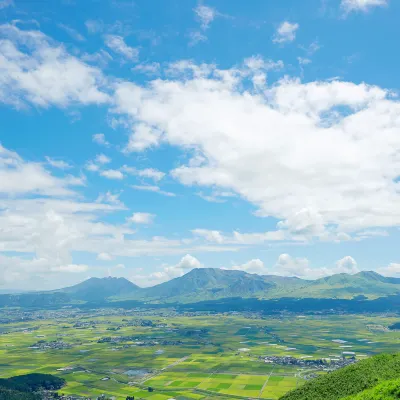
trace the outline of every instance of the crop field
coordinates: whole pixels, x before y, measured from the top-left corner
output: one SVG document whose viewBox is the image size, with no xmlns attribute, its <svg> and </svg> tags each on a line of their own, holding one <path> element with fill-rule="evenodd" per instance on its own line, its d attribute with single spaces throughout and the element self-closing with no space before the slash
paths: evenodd
<svg viewBox="0 0 400 400">
<path fill-rule="evenodd" d="M 397 321 L 396 318 L 354 315 L 261 317 L 244 315 L 225 315 L 181 316 L 174 314 L 144 315 L 114 315 L 106 316 L 94 311 L 81 313 L 72 317 L 59 315 L 24 322 L 1 324 L 0 329 L 0 378 L 34 372 L 47 373 L 62 376 L 68 383 L 60 392 L 73 395 L 92 397 L 104 394 L 122 399 L 129 395 L 139 399 L 159 400 L 180 399 L 224 399 L 232 398 L 277 399 L 288 391 L 303 384 L 310 373 L 318 374 L 326 372 L 299 365 L 283 365 L 273 362 L 265 362 L 265 356 L 290 356 L 302 360 L 329 359 L 340 359 L 343 352 L 348 352 L 360 359 L 382 352 L 397 352 L 400 347 L 400 333 L 387 330 L 387 326 Z"/>
</svg>

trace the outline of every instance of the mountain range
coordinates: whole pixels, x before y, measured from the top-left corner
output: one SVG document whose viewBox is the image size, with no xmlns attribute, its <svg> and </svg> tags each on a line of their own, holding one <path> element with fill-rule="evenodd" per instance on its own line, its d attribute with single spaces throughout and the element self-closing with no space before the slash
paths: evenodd
<svg viewBox="0 0 400 400">
<path fill-rule="evenodd" d="M 385 277 L 373 271 L 364 271 L 354 274 L 338 274 L 315 280 L 306 280 L 295 277 L 250 274 L 243 271 L 208 268 L 197 268 L 182 276 L 152 287 L 141 288 L 125 278 L 92 278 L 73 286 L 53 291 L 21 294 L 14 294 L 0 295 L 0 306 L 24 305 L 49 305 L 109 301 L 107 302 L 134 300 L 146 303 L 162 304 L 167 303 L 190 303 L 228 298 L 243 298 L 274 299 L 287 298 L 302 299 L 306 298 L 323 299 L 373 299 L 400 294 L 400 278 Z"/>
</svg>

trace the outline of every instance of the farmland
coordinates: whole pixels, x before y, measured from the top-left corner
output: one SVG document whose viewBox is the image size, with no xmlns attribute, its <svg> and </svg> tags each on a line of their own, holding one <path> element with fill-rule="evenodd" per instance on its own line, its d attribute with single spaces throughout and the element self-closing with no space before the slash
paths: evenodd
<svg viewBox="0 0 400 400">
<path fill-rule="evenodd" d="M 312 376 L 325 373 L 330 367 L 330 360 L 340 360 L 344 351 L 359 360 L 381 352 L 391 353 L 399 350 L 400 333 L 386 328 L 398 321 L 393 317 L 357 315 L 301 316 L 297 315 L 261 316 L 256 314 L 182 315 L 167 311 L 140 315 L 134 311 L 119 311 L 104 313 L 99 310 L 45 314 L 28 321 L 13 321 L 0 325 L 0 376 L 5 377 L 34 372 L 47 373 L 63 377 L 67 382 L 61 393 L 90 397 L 106 394 L 123 400 L 128 395 L 150 400 L 248 398 L 277 399 L 288 391 L 301 385 Z M 280 357 L 292 357 L 299 361 L 296 365 L 280 363 Z M 326 364 L 317 368 L 304 363 L 324 359 Z"/>
</svg>

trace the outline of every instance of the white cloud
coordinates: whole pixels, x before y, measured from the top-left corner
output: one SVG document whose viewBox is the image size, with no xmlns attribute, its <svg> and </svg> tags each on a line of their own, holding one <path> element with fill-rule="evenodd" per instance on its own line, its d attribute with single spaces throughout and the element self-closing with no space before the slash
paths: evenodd
<svg viewBox="0 0 400 400">
<path fill-rule="evenodd" d="M 176 197 L 176 194 L 174 193 L 162 190 L 159 186 L 149 185 L 131 185 L 132 188 L 138 190 L 143 191 L 147 191 L 156 193 L 169 197 Z"/>
<path fill-rule="evenodd" d="M 131 278 L 133 281 L 138 282 L 142 286 L 152 286 L 181 276 L 195 268 L 202 268 L 203 266 L 198 259 L 194 257 L 187 253 L 176 265 L 170 266 L 164 266 L 161 271 L 157 271 L 148 275 L 137 275 Z"/>
<path fill-rule="evenodd" d="M 349 256 L 345 256 L 345 257 L 341 259 L 336 262 L 336 268 L 335 273 L 346 273 L 353 274 L 359 272 L 359 270 L 357 266 L 357 263 L 353 257 Z"/>
<path fill-rule="evenodd" d="M 97 133 L 99 134 L 94 134 L 92 137 L 93 142 L 98 143 L 96 144 L 102 145 L 108 147 L 110 144 L 106 139 L 104 134 L 102 133 Z"/>
<path fill-rule="evenodd" d="M 129 141 L 124 151 L 128 153 L 133 152 L 139 152 L 149 148 L 154 145 L 158 144 L 161 134 L 161 132 L 148 125 L 144 124 L 138 124 L 133 127 L 133 133 L 130 137 Z"/>
<path fill-rule="evenodd" d="M 273 42 L 281 44 L 285 43 L 292 42 L 294 41 L 296 37 L 296 33 L 299 28 L 299 24 L 295 23 L 291 23 L 287 21 L 283 21 L 278 28 L 276 33 L 273 38 Z"/>
<path fill-rule="evenodd" d="M 51 289 L 76 283 L 76 276 L 83 280 L 87 275 L 82 271 L 88 270 L 92 275 L 103 276 L 105 271 L 94 265 L 87 265 L 75 259 L 76 254 L 87 253 L 92 254 L 96 257 L 105 258 L 101 253 L 108 254 L 111 258 L 122 257 L 177 255 L 185 254 L 191 251 L 213 252 L 224 251 L 236 251 L 234 247 L 223 247 L 212 244 L 193 244 L 191 240 L 180 238 L 169 239 L 164 237 L 154 236 L 147 240 L 131 237 L 137 232 L 125 223 L 103 222 L 104 214 L 126 212 L 126 208 L 119 198 L 119 193 L 106 192 L 102 194 L 93 202 L 85 200 L 82 193 L 77 192 L 80 187 L 72 188 L 72 185 L 82 184 L 82 179 L 69 176 L 55 177 L 40 164 L 30 162 L 23 159 L 17 154 L 0 146 L 0 286 L 4 288 L 32 289 Z M 138 222 L 152 221 L 152 217 L 139 213 L 133 218 Z"/>
<path fill-rule="evenodd" d="M 104 28 L 104 25 L 102 21 L 98 20 L 87 20 L 85 23 L 85 25 L 87 29 L 90 34 L 94 34 L 102 32 Z"/>
<path fill-rule="evenodd" d="M 192 47 L 198 44 L 199 43 L 204 42 L 208 40 L 206 35 L 199 31 L 192 31 L 194 32 L 190 32 L 188 36 L 189 36 L 189 46 Z"/>
<path fill-rule="evenodd" d="M 278 259 L 276 264 L 270 271 L 270 273 L 285 276 L 294 276 L 307 279 L 316 279 L 341 273 L 354 274 L 359 272 L 356 261 L 351 256 L 347 256 L 337 261 L 334 267 L 311 267 L 308 258 L 293 257 L 288 254 L 281 254 Z"/>
<path fill-rule="evenodd" d="M 400 225 L 399 194 L 397 178 L 400 174 L 400 121 L 394 117 L 400 112 L 400 103 L 390 92 L 379 87 L 335 80 L 303 83 L 297 79 L 282 79 L 262 92 L 242 87 L 243 80 L 251 79 L 251 71 L 248 67 L 220 70 L 212 65 L 195 65 L 187 62 L 173 69 L 175 75 L 167 80 L 156 79 L 144 87 L 130 83 L 122 83 L 117 87 L 115 99 L 118 113 L 132 120 L 134 133 L 130 136 L 128 148 L 142 151 L 167 143 L 191 154 L 195 151 L 194 157 L 171 171 L 172 176 L 185 185 L 233 192 L 258 207 L 257 215 L 274 217 L 281 221 L 280 229 L 292 234 L 324 237 L 340 240 L 353 232 Z M 139 125 L 142 130 L 141 134 L 136 133 Z"/>
<path fill-rule="evenodd" d="M 103 89 L 106 83 L 101 71 L 96 68 L 89 66 L 75 57 L 68 54 L 64 47 L 55 44 L 45 35 L 38 31 L 19 30 L 15 25 L 0 25 L 0 31 L 2 38 L 0 42 L 0 63 L 1 67 L 0 90 L 0 101 L 19 107 L 23 107 L 27 104 L 33 104 L 40 107 L 47 107 L 52 106 L 65 107 L 76 104 L 101 104 L 109 101 L 109 97 Z"/>
<path fill-rule="evenodd" d="M 56 25 L 65 31 L 65 32 L 75 40 L 78 41 L 84 41 L 86 40 L 84 36 L 74 29 L 69 26 L 68 26 L 64 24 L 60 23 Z"/>
<path fill-rule="evenodd" d="M 121 171 L 112 169 L 107 169 L 109 170 L 104 170 L 100 172 L 100 175 L 108 179 L 119 180 L 125 179 L 124 178 L 124 176 Z"/>
<path fill-rule="evenodd" d="M 375 271 L 382 275 L 388 277 L 396 277 L 400 278 L 400 263 L 390 263 L 388 266 L 379 268 Z"/>
<path fill-rule="evenodd" d="M 60 265 L 62 266 L 52 268 L 51 271 L 56 272 L 60 272 L 77 273 L 81 273 L 87 271 L 89 267 L 87 265 L 81 264 L 70 264 L 68 265 Z"/>
<path fill-rule="evenodd" d="M 286 276 L 309 277 L 311 272 L 314 276 L 313 272 L 309 266 L 309 262 L 307 258 L 296 258 L 292 257 L 288 254 L 281 254 L 278 258 L 277 262 L 274 267 L 274 270 L 280 275 Z"/>
<path fill-rule="evenodd" d="M 109 191 L 108 191 L 105 193 L 100 194 L 96 200 L 96 202 L 101 203 L 105 203 L 117 205 L 122 206 L 124 206 L 120 199 L 119 198 L 121 194 L 122 193 L 112 193 Z"/>
<path fill-rule="evenodd" d="M 59 195 L 68 196 L 74 193 L 67 187 L 76 185 L 77 181 L 53 177 L 41 164 L 24 162 L 16 153 L 8 150 L 0 145 L 0 193 L 11 196 L 15 196 L 27 194 L 38 194 L 50 196 Z"/>
<path fill-rule="evenodd" d="M 103 261 L 111 261 L 113 258 L 110 254 L 102 252 L 97 255 L 97 259 Z"/>
<path fill-rule="evenodd" d="M 211 242 L 220 243 L 224 243 L 225 239 L 220 232 L 216 230 L 199 229 L 195 229 L 191 231 L 194 235 L 202 237 Z"/>
<path fill-rule="evenodd" d="M 255 274 L 262 275 L 267 273 L 268 271 L 265 266 L 263 261 L 259 259 L 253 259 L 239 266 L 235 266 L 231 269 L 237 270 L 241 270 L 251 274 Z"/>
<path fill-rule="evenodd" d="M 214 8 L 201 4 L 199 4 L 194 10 L 195 13 L 198 20 L 199 20 L 201 24 L 201 28 L 204 30 L 208 29 L 211 23 L 215 18 L 217 14 L 216 10 Z"/>
<path fill-rule="evenodd" d="M 55 168 L 62 169 L 64 169 L 63 170 L 72 168 L 72 166 L 68 163 L 62 160 L 58 160 L 45 156 L 46 160 L 49 165 Z"/>
<path fill-rule="evenodd" d="M 163 172 L 153 168 L 138 169 L 134 167 L 130 167 L 126 165 L 124 165 L 121 169 L 122 171 L 132 175 L 135 175 L 141 177 L 148 178 L 152 179 L 157 182 L 164 178 L 166 174 Z"/>
<path fill-rule="evenodd" d="M 140 212 L 135 212 L 129 219 L 129 221 L 134 223 L 137 224 L 149 224 L 153 223 L 155 216 L 155 214 Z"/>
<path fill-rule="evenodd" d="M 354 11 L 359 11 L 366 12 L 375 7 L 382 6 L 387 6 L 389 1 L 385 0 L 342 0 L 341 3 L 341 7 L 348 13 Z"/>
<path fill-rule="evenodd" d="M 157 62 L 153 62 L 151 63 L 144 64 L 139 64 L 133 68 L 132 67 L 132 71 L 137 72 L 138 72 L 149 75 L 158 75 L 160 72 L 160 64 Z"/>
<path fill-rule="evenodd" d="M 85 166 L 85 167 L 88 171 L 95 172 L 99 171 L 100 167 L 92 161 L 88 161 Z"/>
<path fill-rule="evenodd" d="M 116 35 L 105 35 L 105 45 L 115 52 L 121 55 L 125 58 L 131 61 L 137 61 L 139 54 L 139 50 L 136 48 L 128 46 L 125 42 L 123 37 Z"/>
<path fill-rule="evenodd" d="M 107 156 L 103 154 L 98 154 L 95 159 L 95 162 L 99 164 L 107 164 L 111 162 L 111 159 Z"/>
</svg>

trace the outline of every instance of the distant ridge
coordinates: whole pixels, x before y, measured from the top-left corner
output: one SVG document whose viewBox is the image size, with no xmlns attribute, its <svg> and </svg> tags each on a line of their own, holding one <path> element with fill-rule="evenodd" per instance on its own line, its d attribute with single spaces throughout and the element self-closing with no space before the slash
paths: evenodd
<svg viewBox="0 0 400 400">
<path fill-rule="evenodd" d="M 139 287 L 130 281 L 124 278 L 109 277 L 101 278 L 92 277 L 76 285 L 58 290 L 58 292 L 69 294 L 72 298 L 87 301 L 94 301 L 108 298 L 109 297 L 131 293 L 139 289 Z"/>
<path fill-rule="evenodd" d="M 241 298 L 276 299 L 286 298 L 303 299 L 307 298 L 322 299 L 374 299 L 387 296 L 400 295 L 400 278 L 385 277 L 373 271 L 362 271 L 353 275 L 342 273 L 314 280 L 306 280 L 295 277 L 250 274 L 244 271 L 209 268 L 196 268 L 182 276 L 152 287 L 141 288 L 125 278 L 108 277 L 104 278 L 91 278 L 76 285 L 53 291 L 22 294 L 8 294 L 0 295 L 0 306 L 27 306 L 54 305 L 92 302 L 133 300 L 148 303 L 191 303 L 209 300 L 217 300 L 227 298 Z"/>
</svg>

